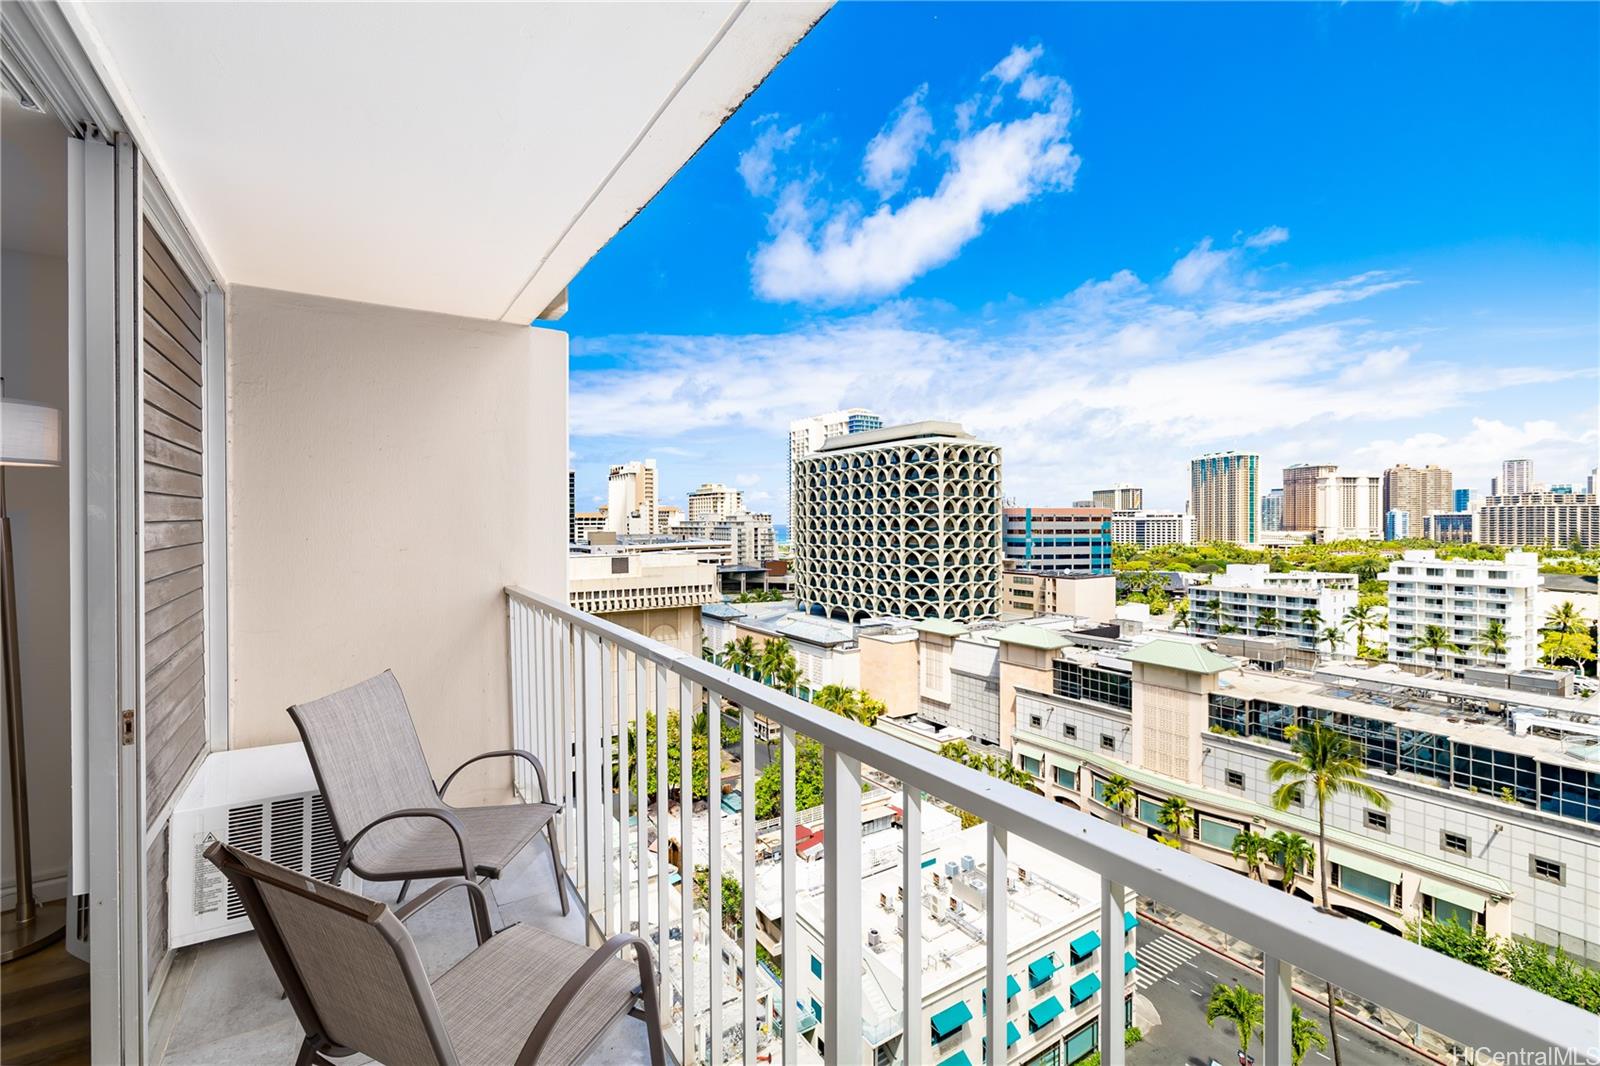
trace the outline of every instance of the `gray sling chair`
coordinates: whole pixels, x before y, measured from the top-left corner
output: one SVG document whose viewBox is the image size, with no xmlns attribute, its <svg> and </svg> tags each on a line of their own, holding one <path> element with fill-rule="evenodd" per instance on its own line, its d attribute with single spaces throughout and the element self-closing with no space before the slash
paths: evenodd
<svg viewBox="0 0 1600 1066">
<path fill-rule="evenodd" d="M 405 921 L 440 895 L 458 888 L 480 897 L 483 888 L 467 877 L 438 882 L 398 909 L 304 875 L 215 840 L 204 855 L 230 880 L 305 1032 L 295 1066 L 332 1066 L 329 1059 L 360 1053 L 389 1066 L 544 1066 L 577 1062 L 626 1013 L 644 1020 L 653 1066 L 665 1064 L 650 947 L 638 936 L 621 933 L 594 950 L 524 925 L 514 925 L 492 936 L 478 935 L 478 946 L 433 982 L 427 976 Z M 625 947 L 633 947 L 636 967 L 618 956 Z"/>
<path fill-rule="evenodd" d="M 397 903 L 402 903 L 412 880 L 454 876 L 496 878 L 541 831 L 547 833 L 562 914 L 570 913 L 565 874 L 561 864 L 554 819 L 561 806 L 547 802 L 456 808 L 444 803 L 444 794 L 462 768 L 484 759 L 502 757 L 527 759 L 537 776 L 541 801 L 550 797 L 544 768 L 532 753 L 514 749 L 487 752 L 465 761 L 436 788 L 400 686 L 390 670 L 339 692 L 289 708 L 343 849 L 333 883 L 339 883 L 347 866 L 366 881 L 403 881 Z M 473 893 L 470 907 L 479 936 L 489 934 L 489 893 Z"/>
</svg>

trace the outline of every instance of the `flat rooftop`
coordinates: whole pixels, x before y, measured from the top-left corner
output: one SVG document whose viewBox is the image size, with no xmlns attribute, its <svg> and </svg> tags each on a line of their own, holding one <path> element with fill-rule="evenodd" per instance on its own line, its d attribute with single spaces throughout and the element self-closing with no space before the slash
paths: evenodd
<svg viewBox="0 0 1600 1066">
<path fill-rule="evenodd" d="M 928 420 L 835 436 L 824 442 L 817 452 L 839 451 L 927 438 L 939 438 L 967 442 L 976 442 L 976 438 L 965 430 L 958 422 Z"/>
</svg>

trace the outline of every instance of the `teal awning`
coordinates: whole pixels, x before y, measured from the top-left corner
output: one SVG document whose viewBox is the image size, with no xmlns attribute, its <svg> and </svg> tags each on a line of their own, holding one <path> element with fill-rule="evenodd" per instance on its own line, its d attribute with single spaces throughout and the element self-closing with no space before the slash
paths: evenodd
<svg viewBox="0 0 1600 1066">
<path fill-rule="evenodd" d="M 1007 998 L 1008 1002 L 1015 997 L 1020 991 L 1020 984 L 1014 975 L 1008 974 L 1006 983 L 1007 985 Z"/>
<path fill-rule="evenodd" d="M 1125 952 L 1125 965 L 1124 970 L 1125 974 L 1133 971 L 1138 965 L 1138 961 L 1131 952 Z"/>
<path fill-rule="evenodd" d="M 1088 956 L 1100 946 L 1101 940 L 1099 933 L 1091 930 L 1071 941 L 1069 946 L 1071 954 L 1075 961 Z"/>
<path fill-rule="evenodd" d="M 965 1051 L 958 1051 L 957 1053 L 941 1061 L 938 1066 L 971 1066 L 971 1062 L 969 1057 Z"/>
<path fill-rule="evenodd" d="M 1007 1021 L 1007 1046 L 1008 1048 L 1016 1043 L 1020 1040 L 1021 1036 L 1020 1032 L 1014 1023 Z"/>
<path fill-rule="evenodd" d="M 1124 931 L 1129 931 L 1139 924 L 1139 920 L 1134 913 L 1130 912 L 1125 912 Z"/>
<path fill-rule="evenodd" d="M 935 1042 L 942 1041 L 955 1032 L 972 1019 L 973 1016 L 965 1000 L 960 1000 L 933 1015 L 931 1019 L 931 1025 Z"/>
<path fill-rule="evenodd" d="M 820 1021 L 807 1005 L 796 1002 L 796 1006 L 798 1010 L 798 1020 L 796 1024 L 796 1032 L 804 1034 L 816 1028 Z"/>
<path fill-rule="evenodd" d="M 1048 980 L 1058 970 L 1058 964 L 1053 954 L 1048 954 L 1033 961 L 1029 966 L 1030 987 L 1036 987 Z"/>
<path fill-rule="evenodd" d="M 1100 977 L 1096 974 L 1089 974 L 1072 984 L 1069 991 L 1071 1003 L 1075 1006 L 1085 1001 L 1101 989 Z"/>
<path fill-rule="evenodd" d="M 1420 882 L 1420 892 L 1477 913 L 1483 913 L 1487 904 L 1486 897 L 1468 889 L 1463 889 L 1424 877 Z"/>
<path fill-rule="evenodd" d="M 1030 1030 L 1038 1030 L 1063 1013 L 1064 1009 L 1058 998 L 1052 995 L 1029 1010 L 1028 1014 L 1030 1025 Z"/>
</svg>

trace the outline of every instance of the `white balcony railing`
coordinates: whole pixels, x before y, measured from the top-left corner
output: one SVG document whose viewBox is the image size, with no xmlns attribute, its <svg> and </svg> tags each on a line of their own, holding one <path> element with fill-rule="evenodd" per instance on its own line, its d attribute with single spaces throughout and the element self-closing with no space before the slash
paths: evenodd
<svg viewBox="0 0 1600 1066">
<path fill-rule="evenodd" d="M 984 819 L 988 870 L 1005 869 L 1008 841 L 1020 837 L 1100 875 L 1099 1042 L 1106 1066 L 1123 1065 L 1125 891 L 1147 896 L 1260 950 L 1265 978 L 1265 1063 L 1290 1062 L 1291 972 L 1295 966 L 1473 1048 L 1547 1055 L 1514 1061 L 1587 1062 L 1600 1052 L 1594 1016 L 1354 920 L 1325 913 L 1285 893 L 875 731 L 554 600 L 508 588 L 509 661 L 515 742 L 543 760 L 560 804 L 567 865 L 599 937 L 633 929 L 657 945 L 664 1023 L 679 1061 L 721 1063 L 732 1056 L 724 1032 L 756 1033 L 763 980 L 737 982 L 740 1018 L 724 1019 L 725 952 L 742 974 L 756 974 L 754 718 L 757 712 L 782 725 L 781 834 L 782 957 L 786 974 L 797 973 L 794 774 L 797 737 L 821 743 L 824 773 L 824 1031 L 827 1062 L 855 1062 L 863 1050 L 862 764 L 902 784 L 904 890 L 907 901 L 921 900 L 921 813 L 929 795 Z M 686 726 L 704 698 L 737 704 L 741 721 L 743 939 L 704 943 L 722 927 L 723 839 L 718 804 L 708 804 L 709 917 L 695 918 L 693 803 L 680 803 L 675 826 L 668 824 L 671 794 L 692 795 L 692 745 L 682 744 L 678 766 L 669 766 L 664 709 L 683 707 Z M 909 1020 L 898 1059 L 910 1066 L 927 1062 L 933 1050 L 919 1027 L 923 1014 L 922 907 L 904 907 L 902 1013 Z M 984 907 L 987 1003 L 1006 1003 L 1008 906 Z M 796 1064 L 801 1007 L 787 987 L 780 998 L 781 1062 Z M 1007 1011 L 992 1009 L 982 1021 L 990 1048 L 1006 1048 Z M 683 867 L 677 886 L 661 875 L 667 840 L 676 835 Z M 627 743 L 630 727 L 641 737 L 649 710 L 661 717 L 653 752 Z M 709 714 L 709 752 L 720 750 L 721 714 Z M 659 851 L 650 848 L 651 805 L 658 819 Z M 741 1059 L 752 1064 L 762 1052 L 746 1038 Z M 658 794 L 644 795 L 653 759 Z M 711 760 L 711 799 L 717 799 L 718 762 Z M 534 786 L 525 773 L 516 784 L 529 797 Z"/>
</svg>

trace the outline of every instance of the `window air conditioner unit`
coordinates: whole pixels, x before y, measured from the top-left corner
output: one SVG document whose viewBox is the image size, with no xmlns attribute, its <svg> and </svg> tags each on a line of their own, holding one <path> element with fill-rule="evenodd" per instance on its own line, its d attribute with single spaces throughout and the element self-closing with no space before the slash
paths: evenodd
<svg viewBox="0 0 1600 1066">
<path fill-rule="evenodd" d="M 211 753 L 181 796 L 171 816 L 168 855 L 168 905 L 170 946 L 183 947 L 250 929 L 250 924 L 242 903 L 226 879 L 202 854 L 214 838 L 323 881 L 331 880 L 340 852 L 339 841 L 301 743 L 291 743 Z M 347 872 L 341 884 L 352 891 L 362 892 L 360 880 Z"/>
</svg>

